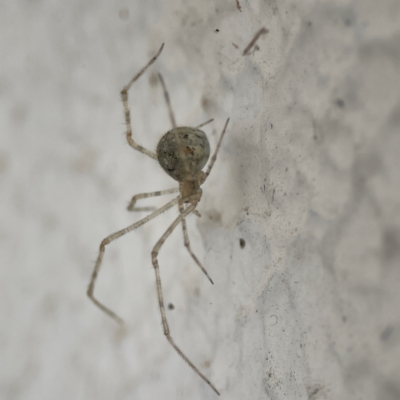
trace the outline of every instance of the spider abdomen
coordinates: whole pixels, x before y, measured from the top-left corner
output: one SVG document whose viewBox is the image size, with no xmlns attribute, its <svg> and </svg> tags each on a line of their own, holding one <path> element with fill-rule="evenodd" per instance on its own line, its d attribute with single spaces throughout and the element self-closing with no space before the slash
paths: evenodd
<svg viewBox="0 0 400 400">
<path fill-rule="evenodd" d="M 188 180 L 195 180 L 198 173 L 206 164 L 210 154 L 210 148 L 208 140 L 204 132 L 199 129 L 188 127 L 177 127 L 169 131 L 162 137 L 157 146 L 157 157 L 160 164 L 164 171 L 174 179 L 180 182 Z"/>
</svg>

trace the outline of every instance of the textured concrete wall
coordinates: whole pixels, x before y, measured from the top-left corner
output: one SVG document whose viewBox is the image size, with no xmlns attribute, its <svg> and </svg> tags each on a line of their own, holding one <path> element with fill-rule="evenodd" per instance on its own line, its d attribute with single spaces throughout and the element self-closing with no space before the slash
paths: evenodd
<svg viewBox="0 0 400 400">
<path fill-rule="evenodd" d="M 167 312 L 174 339 L 220 390 L 222 399 L 396 400 L 400 398 L 400 181 L 400 8 L 398 0 L 364 1 L 240 1 L 241 12 L 235 0 L 212 1 L 16 1 L 0 4 L 0 248 L 0 398 L 10 400 L 97 399 L 213 399 L 218 398 L 172 350 L 162 334 L 150 256 L 151 248 L 176 215 L 176 209 L 109 246 L 96 290 L 97 296 L 125 319 L 129 328 L 124 332 L 89 302 L 85 293 L 101 239 L 145 215 L 124 210 L 133 194 L 173 187 L 175 183 L 150 159 L 132 150 L 126 143 L 119 90 L 165 41 L 162 57 L 132 89 L 130 101 L 135 139 L 152 150 L 170 125 L 156 72 L 164 73 L 179 125 L 196 125 L 212 117 L 216 121 L 204 128 L 213 148 L 227 116 L 232 120 L 199 208 L 202 218 L 188 218 L 192 245 L 216 283 L 212 287 L 184 250 L 180 229 L 172 235 L 159 255 L 166 302 L 175 306 Z M 260 27 L 270 29 L 246 57 L 241 53 Z M 168 198 L 143 201 L 142 205 L 162 205 Z"/>
</svg>

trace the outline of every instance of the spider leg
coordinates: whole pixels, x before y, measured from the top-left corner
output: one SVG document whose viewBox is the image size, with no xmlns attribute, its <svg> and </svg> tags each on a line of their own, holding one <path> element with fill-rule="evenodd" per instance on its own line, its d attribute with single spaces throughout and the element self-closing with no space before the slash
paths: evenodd
<svg viewBox="0 0 400 400">
<path fill-rule="evenodd" d="M 150 211 L 154 209 L 154 207 L 143 207 L 141 208 L 135 207 L 137 200 L 145 198 L 160 196 L 174 193 L 179 192 L 179 188 L 172 188 L 174 189 L 169 189 L 165 190 L 152 192 L 148 193 L 143 193 L 133 196 L 127 208 L 128 211 Z"/>
<path fill-rule="evenodd" d="M 159 266 L 157 257 L 160 249 L 166 240 L 178 225 L 195 209 L 196 205 L 192 204 L 178 216 L 159 240 L 153 249 L 152 254 L 152 262 L 155 270 L 157 291 L 160 312 L 161 314 L 164 335 L 175 350 L 194 371 L 219 395 L 221 394 L 218 391 L 213 385 L 188 358 L 175 343 L 171 337 L 166 315 L 164 303 L 162 287 Z"/>
<path fill-rule="evenodd" d="M 156 60 L 160 54 L 163 49 L 164 45 L 163 43 L 156 55 L 137 73 L 121 91 L 121 95 L 123 103 L 124 111 L 126 126 L 126 137 L 128 142 L 131 147 L 151 157 L 152 158 L 157 160 L 157 156 L 156 153 L 146 149 L 140 145 L 135 142 L 132 138 L 132 134 L 131 119 L 128 100 L 128 92 L 131 87 L 136 80 L 140 78 L 140 77 Z"/>
<path fill-rule="evenodd" d="M 199 267 L 207 277 L 212 284 L 214 284 L 214 283 L 208 274 L 206 270 L 200 262 L 197 257 L 193 252 L 190 246 L 189 236 L 188 234 L 186 221 L 184 218 L 182 221 L 183 234 L 184 238 L 184 244 L 193 259 Z M 184 212 L 184 207 L 182 203 L 179 203 L 179 209 L 181 214 L 185 213 Z"/>
<path fill-rule="evenodd" d="M 227 126 L 229 122 L 229 118 L 228 118 L 221 134 L 215 151 L 207 167 L 207 169 L 205 173 L 205 179 L 203 180 L 206 180 L 209 175 L 214 164 L 216 160 L 218 152 L 220 148 L 221 143 L 225 133 Z"/>
<path fill-rule="evenodd" d="M 197 211 L 199 210 L 194 210 L 193 213 L 195 215 L 198 217 L 201 217 L 201 214 Z"/>
<path fill-rule="evenodd" d="M 212 122 L 213 121 L 215 120 L 213 119 L 209 119 L 211 120 L 208 120 L 205 122 L 195 127 L 196 128 L 198 129 Z"/>
<path fill-rule="evenodd" d="M 122 325 L 123 321 L 120 317 L 111 310 L 105 306 L 94 297 L 94 288 L 97 277 L 100 269 L 106 246 L 113 241 L 133 230 L 143 225 L 156 217 L 173 206 L 178 203 L 180 197 L 177 197 L 169 202 L 165 205 L 144 218 L 129 226 L 108 236 L 101 242 L 98 256 L 95 265 L 87 292 L 88 297 L 93 301 L 93 303 L 109 316 L 117 322 Z"/>
<path fill-rule="evenodd" d="M 164 98 L 167 106 L 172 127 L 174 128 L 177 126 L 176 123 L 174 113 L 171 106 L 170 97 L 163 78 L 161 74 L 162 73 L 158 73 L 158 76 L 162 86 L 163 90 Z"/>
</svg>

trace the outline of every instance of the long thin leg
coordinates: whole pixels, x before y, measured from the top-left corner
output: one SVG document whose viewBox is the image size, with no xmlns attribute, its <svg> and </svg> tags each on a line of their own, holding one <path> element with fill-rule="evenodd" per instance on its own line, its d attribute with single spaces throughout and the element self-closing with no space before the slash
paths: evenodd
<svg viewBox="0 0 400 400">
<path fill-rule="evenodd" d="M 164 98 L 167 106 L 172 127 L 174 128 L 177 126 L 174 113 L 172 107 L 168 90 L 167 90 L 165 82 L 161 73 L 158 73 L 158 76 L 163 89 Z M 211 119 L 195 127 L 198 129 L 212 122 L 215 119 Z"/>
<path fill-rule="evenodd" d="M 169 114 L 169 116 L 171 123 L 171 124 L 174 129 L 177 125 L 176 124 L 174 113 L 171 106 L 170 97 L 163 78 L 161 74 L 162 73 L 158 73 L 158 76 L 162 86 L 163 90 L 164 97 L 165 99 Z"/>
<path fill-rule="evenodd" d="M 196 128 L 198 129 L 212 122 L 213 121 L 215 120 L 213 119 L 209 119 L 211 120 L 208 120 L 205 122 L 195 127 Z"/>
<path fill-rule="evenodd" d="M 207 167 L 207 169 L 205 173 L 205 179 L 207 179 L 216 160 L 219 149 L 226 130 L 227 126 L 229 122 L 229 118 L 228 118 L 221 134 L 215 151 Z"/>
<path fill-rule="evenodd" d="M 146 207 L 140 208 L 135 207 L 137 200 L 145 198 L 160 196 L 179 192 L 179 188 L 174 188 L 172 189 L 158 191 L 147 193 L 143 193 L 133 196 L 127 208 L 128 211 L 149 211 L 150 207 Z M 155 208 L 150 208 L 153 209 Z"/>
<path fill-rule="evenodd" d="M 193 259 L 207 277 L 212 284 L 214 284 L 212 280 L 205 269 L 191 249 L 190 244 L 187 228 L 186 221 L 186 219 L 183 219 L 182 222 L 183 233 L 184 239 L 184 244 Z M 182 215 L 184 211 L 184 207 L 182 203 L 179 203 L 179 210 Z"/>
<path fill-rule="evenodd" d="M 108 308 L 101 303 L 95 298 L 93 293 L 96 279 L 98 275 L 103 257 L 104 256 L 105 248 L 108 244 L 131 231 L 141 226 L 175 205 L 180 200 L 180 196 L 172 200 L 162 207 L 152 213 L 146 217 L 131 225 L 126 228 L 112 234 L 107 237 L 101 242 L 99 252 L 92 275 L 88 289 L 87 294 L 94 303 L 97 306 L 109 316 L 113 319 L 120 324 L 123 324 L 123 320 L 116 314 Z"/>
<path fill-rule="evenodd" d="M 128 91 L 132 85 L 147 69 L 150 66 L 154 63 L 160 54 L 163 49 L 164 45 L 163 43 L 155 56 L 132 78 L 126 86 L 122 89 L 121 94 L 122 99 L 124 108 L 125 119 L 126 125 L 126 137 L 128 142 L 131 147 L 151 157 L 152 158 L 157 160 L 157 155 L 153 152 L 146 149 L 140 145 L 135 142 L 132 138 L 131 120 L 128 99 Z"/>
<path fill-rule="evenodd" d="M 176 351 L 197 374 L 219 395 L 221 394 L 218 391 L 213 385 L 199 370 L 188 358 L 180 349 L 175 343 L 170 335 L 170 331 L 167 320 L 165 311 L 159 266 L 157 258 L 160 249 L 166 240 L 177 226 L 180 223 L 195 209 L 196 205 L 191 205 L 179 215 L 159 240 L 153 249 L 152 254 L 152 262 L 155 270 L 157 290 L 158 299 L 159 303 L 159 307 L 161 315 L 164 334 L 169 342 Z"/>
</svg>

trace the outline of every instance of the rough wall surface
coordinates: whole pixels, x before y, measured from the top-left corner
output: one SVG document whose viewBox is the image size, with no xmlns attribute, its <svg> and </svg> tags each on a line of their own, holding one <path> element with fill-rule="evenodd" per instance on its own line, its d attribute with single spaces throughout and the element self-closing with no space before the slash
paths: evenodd
<svg viewBox="0 0 400 400">
<path fill-rule="evenodd" d="M 400 118 L 400 3 L 396 0 L 335 1 L 199 1 L 195 0 L 107 1 L 15 1 L 0 4 L 0 191 L 0 398 L 9 400 L 98 399 L 214 399 L 218 397 L 177 356 L 162 335 L 150 251 L 176 214 L 173 210 L 109 246 L 96 289 L 97 296 L 126 319 L 128 330 L 121 330 L 88 300 L 85 293 L 101 239 L 146 214 L 126 212 L 126 205 L 133 194 L 175 187 L 175 183 L 153 160 L 132 150 L 125 142 L 123 115 L 119 91 L 165 41 L 165 49 L 157 62 L 130 91 L 134 135 L 138 142 L 152 150 L 170 125 L 156 73 L 163 72 L 179 125 L 197 125 L 212 117 L 216 121 L 204 128 L 213 149 L 227 116 L 232 120 L 199 207 L 202 217 L 188 218 L 192 245 L 216 284 L 211 286 L 184 250 L 180 228 L 171 236 L 159 256 L 166 303 L 175 307 L 166 311 L 174 339 L 221 391 L 221 399 L 399 400 L 400 396 Z M 268 29 L 246 57 L 241 53 L 260 27 Z M 148 199 L 140 205 L 162 205 L 167 199 Z"/>
</svg>

